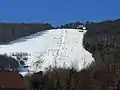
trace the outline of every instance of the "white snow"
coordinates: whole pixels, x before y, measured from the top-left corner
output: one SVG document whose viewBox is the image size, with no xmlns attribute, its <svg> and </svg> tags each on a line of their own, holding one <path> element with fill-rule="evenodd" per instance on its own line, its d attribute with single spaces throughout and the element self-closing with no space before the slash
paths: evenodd
<svg viewBox="0 0 120 90">
<path fill-rule="evenodd" d="M 44 69 L 48 67 L 51 65 L 52 67 L 56 65 L 61 67 L 62 67 L 65 65 L 66 67 L 70 67 L 72 65 L 76 66 L 78 69 L 79 70 L 86 67 L 87 66 L 93 61 L 94 61 L 94 59 L 90 53 L 83 48 L 83 43 L 82 45 L 83 39 L 83 37 L 86 32 L 86 30 L 74 29 L 55 29 L 51 30 L 47 30 L 43 32 L 40 32 L 36 34 L 19 39 L 16 41 L 11 42 L 11 44 L 7 45 L 0 45 L 0 54 L 2 54 L 6 53 L 9 55 L 13 52 L 26 52 L 32 55 L 28 56 L 28 60 L 24 63 L 26 63 L 26 65 L 30 66 L 29 69 L 31 71 L 37 72 L 41 70 L 44 71 L 46 70 Z M 21 74 L 24 73 L 26 72 L 21 72 Z M 55 63 L 56 60 L 56 64 Z M 20 41 L 22 42 L 19 42 Z"/>
</svg>

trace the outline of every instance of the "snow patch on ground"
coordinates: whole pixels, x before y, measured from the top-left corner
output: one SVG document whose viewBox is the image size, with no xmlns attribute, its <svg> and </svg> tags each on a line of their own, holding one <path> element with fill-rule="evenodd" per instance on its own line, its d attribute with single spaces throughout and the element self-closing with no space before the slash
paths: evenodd
<svg viewBox="0 0 120 90">
<path fill-rule="evenodd" d="M 28 57 L 28 60 L 24 61 L 26 66 L 31 66 L 27 69 L 32 72 L 36 72 L 41 71 L 39 70 L 45 71 L 45 68 L 49 67 L 50 65 L 52 66 L 56 65 L 62 67 L 65 65 L 66 67 L 70 67 L 72 63 L 73 64 L 79 69 L 77 70 L 81 70 L 83 68 L 87 67 L 94 59 L 90 53 L 84 49 L 83 44 L 83 37 L 86 32 L 86 30 L 74 29 L 55 29 L 51 30 L 48 30 L 43 32 L 39 32 L 36 34 L 20 39 L 16 41 L 11 42 L 11 44 L 7 45 L 0 45 L 0 54 L 2 54 L 6 53 L 9 55 L 14 52 L 26 52 L 30 54 Z M 23 71 L 19 72 L 23 75 L 28 72 Z M 19 42 L 19 40 L 24 40 L 21 42 Z M 14 55 L 13 57 L 15 58 Z M 56 64 L 55 62 L 56 60 Z"/>
</svg>

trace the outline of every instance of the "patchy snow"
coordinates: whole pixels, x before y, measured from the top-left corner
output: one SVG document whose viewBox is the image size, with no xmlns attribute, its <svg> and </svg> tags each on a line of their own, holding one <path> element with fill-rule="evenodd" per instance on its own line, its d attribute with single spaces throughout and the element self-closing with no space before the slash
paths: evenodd
<svg viewBox="0 0 120 90">
<path fill-rule="evenodd" d="M 79 70 L 86 67 L 87 66 L 93 61 L 94 61 L 94 59 L 90 53 L 83 48 L 83 43 L 82 45 L 83 39 L 83 37 L 86 32 L 86 30 L 74 29 L 55 29 L 51 30 L 47 30 L 43 32 L 39 32 L 30 36 L 25 37 L 12 42 L 8 45 L 0 45 L 0 54 L 2 54 L 6 53 L 9 55 L 14 52 L 21 52 L 31 54 L 27 56 L 28 58 L 28 60 L 24 60 L 26 66 L 31 66 L 27 69 L 32 72 L 37 72 L 41 70 L 43 71 L 51 65 L 52 67 L 56 65 L 62 67 L 69 67 L 72 65 L 76 66 L 78 69 Z M 21 69 L 20 73 L 23 74 L 27 73 L 27 72 L 23 70 L 23 72 Z M 17 58 L 14 56 L 13 56 L 13 57 Z"/>
</svg>

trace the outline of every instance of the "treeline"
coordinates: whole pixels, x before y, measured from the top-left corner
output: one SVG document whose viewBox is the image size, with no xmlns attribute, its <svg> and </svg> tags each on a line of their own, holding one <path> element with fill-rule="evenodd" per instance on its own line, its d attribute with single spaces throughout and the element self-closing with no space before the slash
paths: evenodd
<svg viewBox="0 0 120 90">
<path fill-rule="evenodd" d="M 95 60 L 96 65 L 95 68 L 97 69 L 93 71 L 99 76 L 95 77 L 96 81 L 101 80 L 102 80 L 103 77 L 105 80 L 105 76 L 104 76 L 100 79 L 100 77 L 101 77 L 99 73 L 100 73 L 99 71 L 102 67 L 102 71 L 106 70 L 107 71 L 106 75 L 108 76 L 106 77 L 112 77 L 107 79 L 109 79 L 109 86 L 106 85 L 108 84 L 104 85 L 108 87 L 107 88 L 103 90 L 119 90 L 120 88 L 120 68 L 119 70 L 120 66 L 120 19 L 115 19 L 117 20 L 109 20 L 103 21 L 96 23 L 89 23 L 86 25 L 88 30 L 84 37 L 83 44 L 86 50 L 87 50 L 92 53 L 93 56 Z M 100 82 L 105 83 L 104 82 L 104 79 L 103 81 Z"/>
<path fill-rule="evenodd" d="M 120 19 L 115 19 L 117 20 L 110 20 L 104 21 L 97 23 L 89 23 L 86 25 L 88 30 L 86 34 L 84 36 L 83 44 L 86 49 L 87 50 L 93 54 L 93 55 L 97 53 L 95 52 L 99 52 L 99 56 L 103 57 L 101 58 L 105 60 L 109 59 L 109 62 L 112 59 L 115 59 L 113 60 L 115 63 L 116 59 L 118 63 L 118 59 L 120 58 L 119 53 L 120 55 Z M 108 56 L 108 54 L 109 56 L 113 55 L 112 56 L 110 59 Z"/>
<path fill-rule="evenodd" d="M 93 64 L 89 67 L 80 71 L 78 71 L 73 67 L 72 67 L 68 69 L 63 68 L 59 68 L 53 67 L 55 68 L 50 68 L 44 73 L 41 71 L 30 76 L 30 75 L 24 77 L 27 89 L 32 90 L 118 90 L 120 89 L 119 86 L 116 86 L 116 89 L 112 89 L 110 86 L 114 83 L 111 81 L 112 79 L 111 73 L 107 71 L 108 70 L 102 68 L 96 71 L 95 70 L 95 69 L 97 65 L 92 65 L 95 63 L 91 63 Z M 115 88 L 114 86 L 113 88 Z"/>
<path fill-rule="evenodd" d="M 46 23 L 0 23 L 0 42 L 1 44 L 8 43 L 8 42 L 19 38 L 22 37 L 30 35 L 40 31 L 46 30 L 54 28 L 54 27 L 51 26 L 53 25 Z"/>
<path fill-rule="evenodd" d="M 78 22 L 74 22 L 62 25 L 56 28 L 61 28 L 59 29 L 66 28 L 75 28 L 73 29 L 77 28 L 78 25 L 83 25 L 84 23 L 77 21 Z"/>
<path fill-rule="evenodd" d="M 35 73 L 31 76 L 26 76 L 24 77 L 27 88 L 27 89 L 32 90 L 93 90 L 91 86 L 92 83 L 90 81 L 89 70 L 83 70 L 80 72 L 73 68 L 69 69 L 61 68 L 54 68 L 52 69 L 48 69 L 48 71 L 47 72 L 43 74 L 43 72 L 42 71 L 37 73 Z"/>
<path fill-rule="evenodd" d="M 94 22 L 86 21 L 85 23 L 78 21 L 69 23 L 59 26 L 55 27 L 48 23 L 0 23 L 0 44 L 4 44 L 9 42 L 10 41 L 17 39 L 21 37 L 27 36 L 35 33 L 38 32 L 50 29 L 65 28 L 77 28 L 78 25 L 82 25 L 81 24 L 86 26 L 88 31 L 87 34 L 95 35 L 95 36 L 97 35 L 96 32 L 99 34 L 104 34 L 104 32 L 106 32 L 110 34 L 114 34 L 119 33 L 120 25 L 120 19 L 115 19 L 117 20 L 109 20 L 98 22 Z"/>
</svg>

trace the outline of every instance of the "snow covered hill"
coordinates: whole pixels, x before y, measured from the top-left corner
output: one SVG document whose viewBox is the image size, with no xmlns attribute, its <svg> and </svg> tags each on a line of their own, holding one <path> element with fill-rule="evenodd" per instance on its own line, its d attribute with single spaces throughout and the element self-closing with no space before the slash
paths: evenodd
<svg viewBox="0 0 120 90">
<path fill-rule="evenodd" d="M 69 67 L 72 65 L 76 66 L 78 69 L 79 70 L 80 70 L 90 64 L 94 59 L 90 53 L 83 48 L 83 43 L 82 45 L 83 39 L 83 37 L 86 32 L 86 30 L 76 29 L 55 29 L 51 30 L 47 30 L 43 32 L 39 32 L 30 36 L 24 37 L 12 42 L 8 45 L 0 45 L 0 54 L 2 54 L 6 53 L 9 55 L 11 55 L 12 54 L 12 57 L 16 58 L 16 56 L 11 53 L 15 52 L 13 53 L 29 53 L 25 56 L 29 59 L 25 59 L 25 57 L 20 59 L 19 61 L 23 61 L 24 62 L 23 66 L 20 62 L 20 72 L 22 75 L 24 71 L 25 72 L 27 71 L 23 68 L 26 66 L 31 66 L 26 69 L 32 72 L 37 72 L 41 70 L 45 71 L 45 69 L 49 67 L 51 65 L 52 67 L 56 65 L 62 67 L 67 66 L 65 67 Z M 23 69 L 25 70 L 22 70 Z"/>
</svg>

